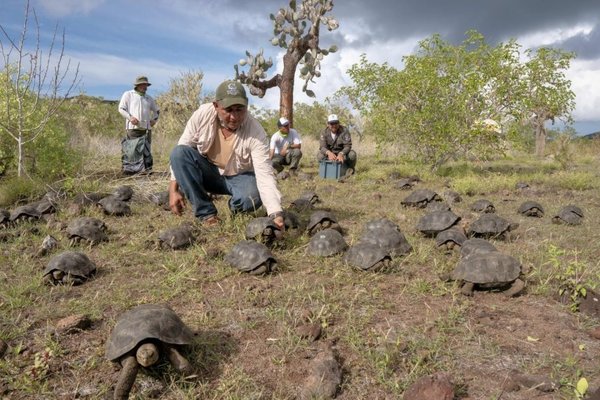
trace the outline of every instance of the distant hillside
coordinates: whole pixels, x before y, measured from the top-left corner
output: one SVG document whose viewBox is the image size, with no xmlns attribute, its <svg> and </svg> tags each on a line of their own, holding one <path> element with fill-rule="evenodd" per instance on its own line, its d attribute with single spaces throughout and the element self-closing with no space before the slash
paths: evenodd
<svg viewBox="0 0 600 400">
<path fill-rule="evenodd" d="M 581 138 L 586 139 L 595 139 L 600 138 L 600 131 L 596 132 L 581 136 Z"/>
</svg>

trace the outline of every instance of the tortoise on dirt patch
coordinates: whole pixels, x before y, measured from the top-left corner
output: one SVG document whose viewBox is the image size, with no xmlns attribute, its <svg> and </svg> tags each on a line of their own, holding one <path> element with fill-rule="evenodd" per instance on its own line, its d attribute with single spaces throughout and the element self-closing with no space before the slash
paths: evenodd
<svg viewBox="0 0 600 400">
<path fill-rule="evenodd" d="M 272 244 L 276 240 L 281 237 L 281 232 L 277 225 L 276 226 L 271 217 L 256 217 L 249 221 L 246 227 L 245 234 L 245 238 L 248 240 L 254 240 L 258 242 L 263 243 L 268 246 Z"/>
<path fill-rule="evenodd" d="M 458 281 L 462 282 L 461 292 L 466 295 L 472 295 L 475 288 L 484 289 L 499 289 L 504 291 L 503 294 L 509 297 L 517 295 L 524 289 L 525 285 L 524 281 L 519 278 L 522 270 L 520 262 L 515 258 L 497 251 L 493 251 L 485 253 L 475 254 L 469 257 L 461 259 L 454 270 L 451 275 L 452 279 Z"/>
<path fill-rule="evenodd" d="M 473 237 L 478 237 L 485 238 L 496 237 L 501 238 L 506 237 L 506 235 L 510 230 L 514 229 L 515 225 L 503 218 L 495 214 L 484 213 L 469 226 L 469 235 Z"/>
<path fill-rule="evenodd" d="M 100 200 L 98 203 L 103 209 L 104 213 L 108 215 L 119 216 L 126 216 L 131 215 L 131 210 L 129 205 L 125 201 L 119 200 L 116 196 L 110 195 Z"/>
<path fill-rule="evenodd" d="M 108 237 L 106 234 L 106 226 L 102 220 L 90 217 L 80 217 L 70 222 L 67 228 L 67 232 L 71 245 L 82 240 L 86 240 L 92 244 L 96 244 L 104 241 L 108 241 Z"/>
<path fill-rule="evenodd" d="M 134 191 L 132 187 L 128 185 L 122 185 L 115 189 L 115 190 L 112 194 L 112 196 L 121 201 L 125 201 L 125 202 L 129 201 L 133 197 Z"/>
<path fill-rule="evenodd" d="M 519 213 L 530 217 L 536 217 L 540 218 L 544 216 L 544 211 L 543 206 L 539 203 L 535 201 L 524 201 L 520 206 L 518 210 Z"/>
<path fill-rule="evenodd" d="M 403 233 L 396 229 L 388 227 L 382 227 L 378 229 L 369 229 L 365 230 L 359 240 L 359 242 L 366 243 L 370 243 L 379 246 L 388 252 L 392 257 L 406 255 L 412 250 L 412 246 L 408 242 Z"/>
<path fill-rule="evenodd" d="M 396 189 L 403 190 L 408 190 L 412 189 L 416 182 L 415 182 L 409 178 L 401 178 L 396 181 L 393 185 Z"/>
<path fill-rule="evenodd" d="M 402 205 L 420 208 L 426 208 L 427 204 L 433 201 L 440 201 L 441 199 L 437 193 L 432 190 L 428 189 L 418 189 L 413 192 L 409 195 L 403 200 L 401 202 Z"/>
<path fill-rule="evenodd" d="M 523 182 L 518 182 L 515 184 L 515 188 L 521 190 L 529 188 L 531 186 L 527 183 Z"/>
<path fill-rule="evenodd" d="M 320 231 L 326 229 L 332 229 L 336 230 L 341 233 L 342 229 L 337 222 L 337 218 L 330 212 L 321 210 L 319 210 L 312 213 L 310 217 L 309 221 L 307 225 L 307 231 L 311 236 Z"/>
<path fill-rule="evenodd" d="M 465 259 L 473 255 L 497 251 L 497 248 L 493 244 L 486 240 L 481 238 L 474 238 L 464 241 L 460 250 L 460 255 L 461 259 Z"/>
<path fill-rule="evenodd" d="M 449 204 L 445 201 L 432 201 L 434 202 L 429 202 L 425 208 L 426 212 L 430 212 L 451 211 L 451 208 Z"/>
<path fill-rule="evenodd" d="M 486 199 L 480 199 L 476 201 L 471 205 L 471 210 L 476 212 L 483 213 L 495 213 L 495 208 L 494 204 L 490 201 Z"/>
<path fill-rule="evenodd" d="M 448 190 L 443 193 L 443 199 L 449 203 L 457 203 L 462 202 L 462 198 L 458 192 L 452 190 Z"/>
<path fill-rule="evenodd" d="M 450 211 L 435 211 L 422 216 L 419 220 L 415 228 L 427 236 L 434 236 L 443 231 L 448 229 L 457 223 L 460 219 L 460 217 Z"/>
<path fill-rule="evenodd" d="M 159 241 L 159 245 L 163 248 L 177 250 L 186 248 L 192 245 L 195 241 L 195 237 L 193 233 L 192 228 L 188 226 L 183 225 L 181 226 L 165 230 L 159 233 L 158 239 Z"/>
<path fill-rule="evenodd" d="M 84 253 L 78 252 L 67 251 L 52 257 L 43 273 L 43 278 L 45 282 L 52 284 L 68 284 L 77 285 L 81 284 L 96 272 L 96 266 Z"/>
<path fill-rule="evenodd" d="M 552 222 L 557 224 L 576 225 L 580 225 L 582 222 L 584 216 L 583 211 L 580 207 L 572 205 L 568 205 L 560 209 L 558 213 L 552 218 Z"/>
<path fill-rule="evenodd" d="M 336 230 L 328 228 L 320 231 L 314 234 L 309 243 L 307 249 L 308 253 L 315 256 L 326 257 L 332 256 L 344 252 L 348 247 L 348 246 L 340 232 Z"/>
<path fill-rule="evenodd" d="M 260 275 L 272 272 L 276 267 L 277 261 L 267 246 L 254 240 L 244 240 L 236 244 L 225 257 L 225 261 L 232 266 L 243 272 L 246 272 L 252 275 Z"/>
<path fill-rule="evenodd" d="M 9 211 L 4 209 L 0 209 L 0 229 L 1 227 L 5 227 L 9 224 L 10 220 L 10 213 Z"/>
<path fill-rule="evenodd" d="M 379 219 L 375 219 L 368 221 L 365 225 L 365 230 L 379 229 L 384 228 L 388 228 L 396 230 L 400 232 L 400 228 L 396 223 L 389 219 L 385 218 L 377 218 Z"/>
<path fill-rule="evenodd" d="M 127 399 L 134 382 L 140 366 L 147 367 L 154 365 L 161 356 L 169 360 L 173 367 L 185 375 L 190 375 L 193 371 L 191 364 L 179 351 L 180 347 L 192 344 L 194 334 L 171 308 L 165 305 L 156 304 L 142 304 L 122 314 L 112 331 L 106 347 L 106 357 L 111 361 L 121 363 L 122 369 L 114 390 L 114 399 Z"/>
<path fill-rule="evenodd" d="M 440 232 L 436 236 L 436 245 L 441 248 L 443 247 L 447 250 L 452 250 L 457 247 L 462 247 L 463 243 L 467 241 L 467 238 L 462 228 L 459 228 L 455 226 Z"/>
<path fill-rule="evenodd" d="M 388 251 L 372 243 L 360 242 L 349 248 L 345 254 L 344 259 L 346 263 L 362 270 L 376 272 L 389 267 L 391 263 L 391 257 Z"/>
<path fill-rule="evenodd" d="M 15 223 L 22 221 L 32 221 L 39 220 L 42 214 L 34 207 L 30 205 L 24 205 L 18 207 L 12 211 L 9 218 L 10 222 Z"/>
</svg>

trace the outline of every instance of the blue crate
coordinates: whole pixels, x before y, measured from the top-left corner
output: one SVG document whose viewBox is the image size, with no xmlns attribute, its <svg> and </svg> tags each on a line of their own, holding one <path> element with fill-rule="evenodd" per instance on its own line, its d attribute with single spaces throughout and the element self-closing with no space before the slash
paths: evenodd
<svg viewBox="0 0 600 400">
<path fill-rule="evenodd" d="M 321 160 L 319 167 L 319 177 L 327 179 L 336 179 L 336 180 L 345 175 L 347 168 L 347 166 L 343 163 L 336 162 L 327 160 Z"/>
</svg>

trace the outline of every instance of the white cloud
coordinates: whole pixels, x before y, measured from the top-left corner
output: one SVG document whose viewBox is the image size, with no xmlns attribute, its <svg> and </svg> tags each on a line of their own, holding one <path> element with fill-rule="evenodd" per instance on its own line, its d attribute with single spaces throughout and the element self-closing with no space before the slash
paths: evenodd
<svg viewBox="0 0 600 400">
<path fill-rule="evenodd" d="M 518 38 L 518 43 L 522 45 L 524 49 L 533 48 L 541 46 L 547 46 L 562 42 L 579 35 L 587 35 L 594 30 L 594 25 L 586 23 L 576 25 L 570 28 L 564 29 L 561 28 L 538 31 L 523 35 Z"/>
<path fill-rule="evenodd" d="M 104 0 L 37 0 L 36 4 L 40 6 L 50 15 L 54 17 L 63 17 L 74 14 L 82 14 L 86 15 L 98 8 L 106 1 Z"/>
<path fill-rule="evenodd" d="M 572 89 L 577 95 L 576 102 L 577 106 L 574 112 L 574 119 L 578 121 L 596 121 L 600 120 L 600 60 L 590 61 L 582 61 L 574 60 L 569 71 L 567 73 L 567 78 L 571 80 L 572 84 Z"/>
</svg>

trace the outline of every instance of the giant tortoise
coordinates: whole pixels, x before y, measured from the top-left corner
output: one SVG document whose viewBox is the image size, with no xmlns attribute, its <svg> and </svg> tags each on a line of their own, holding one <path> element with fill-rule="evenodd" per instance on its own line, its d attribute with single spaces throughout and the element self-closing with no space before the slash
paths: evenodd
<svg viewBox="0 0 600 400">
<path fill-rule="evenodd" d="M 374 244 L 386 250 L 392 257 L 405 255 L 412 251 L 412 247 L 405 237 L 403 233 L 396 229 L 389 227 L 381 227 L 377 229 L 369 229 L 365 230 L 359 240 L 359 242 Z"/>
<path fill-rule="evenodd" d="M 425 208 L 430 202 L 435 201 L 440 201 L 441 199 L 437 193 L 432 190 L 428 189 L 419 189 L 414 191 L 400 202 L 402 205 L 407 206 L 421 208 Z"/>
<path fill-rule="evenodd" d="M 552 218 L 552 222 L 556 224 L 577 225 L 581 225 L 584 215 L 583 211 L 580 207 L 573 205 L 567 205 L 559 210 L 557 214 Z"/>
<path fill-rule="evenodd" d="M 531 217 L 536 217 L 540 218 L 544 216 L 544 210 L 543 206 L 539 203 L 535 201 L 525 201 L 520 205 L 518 209 L 518 213 Z"/>
<path fill-rule="evenodd" d="M 225 257 L 225 261 L 232 266 L 243 272 L 246 272 L 252 275 L 260 275 L 272 272 L 276 268 L 277 261 L 267 246 L 254 240 L 245 240 L 237 243 Z"/>
<path fill-rule="evenodd" d="M 348 249 L 344 257 L 344 261 L 348 264 L 365 271 L 371 271 L 376 272 L 389 267 L 391 263 L 391 257 L 388 251 L 374 244 L 365 242 L 359 242 Z"/>
<path fill-rule="evenodd" d="M 443 231 L 455 225 L 461 218 L 451 211 L 436 211 L 427 214 L 421 217 L 416 225 L 416 229 L 427 236 L 434 236 Z"/>
<path fill-rule="evenodd" d="M 106 233 L 106 226 L 103 221 L 92 217 L 80 217 L 70 222 L 67 227 L 67 233 L 70 240 L 70 244 L 72 245 L 82 240 L 86 240 L 92 244 L 96 244 L 104 241 L 108 241 L 108 237 Z"/>
<path fill-rule="evenodd" d="M 348 247 L 348 246 L 340 232 L 336 230 L 328 228 L 320 231 L 313 235 L 309 242 L 307 250 L 309 254 L 322 257 L 329 257 L 345 251 Z"/>
<path fill-rule="evenodd" d="M 84 253 L 78 252 L 67 251 L 52 257 L 43 273 L 43 278 L 45 282 L 52 284 L 66 284 L 77 285 L 81 284 L 96 272 L 96 266 Z"/>
<path fill-rule="evenodd" d="M 508 232 L 514 229 L 516 225 L 501 217 L 495 214 L 487 213 L 483 213 L 477 220 L 473 221 L 469 227 L 469 236 L 476 237 L 488 238 L 492 237 L 503 238 L 507 236 Z"/>
<path fill-rule="evenodd" d="M 106 347 L 106 357 L 111 361 L 120 363 L 122 367 L 114 392 L 114 399 L 127 399 L 136 377 L 140 365 L 144 367 L 148 367 L 155 364 L 161 355 L 169 360 L 173 367 L 185 375 L 190 375 L 193 371 L 191 364 L 179 351 L 180 346 L 190 345 L 193 340 L 193 333 L 172 309 L 165 305 L 157 304 L 142 304 L 122 314 L 112 331 Z"/>
</svg>

